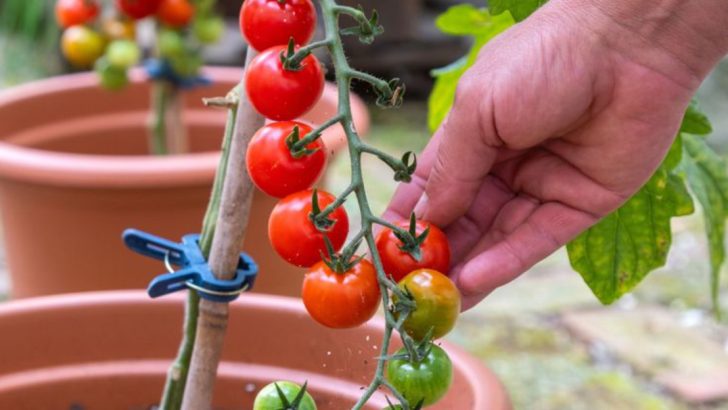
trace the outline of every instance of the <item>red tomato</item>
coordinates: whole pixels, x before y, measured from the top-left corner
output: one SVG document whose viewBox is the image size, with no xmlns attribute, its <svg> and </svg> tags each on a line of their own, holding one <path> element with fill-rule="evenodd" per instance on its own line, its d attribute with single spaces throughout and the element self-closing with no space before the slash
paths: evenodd
<svg viewBox="0 0 728 410">
<path fill-rule="evenodd" d="M 324 87 L 324 78 L 321 66 L 315 56 L 309 55 L 302 61 L 300 70 L 292 71 L 285 70 L 281 61 L 280 54 L 286 50 L 286 46 L 278 46 L 269 49 L 257 56 L 251 63 L 246 73 L 246 89 L 250 101 L 258 112 L 266 117 L 277 121 L 292 120 L 302 115 L 311 109 L 321 97 Z"/>
<path fill-rule="evenodd" d="M 425 221 L 417 221 L 416 228 L 417 235 L 421 235 L 429 226 L 430 229 L 428 235 L 420 246 L 422 260 L 418 261 L 407 252 L 401 249 L 403 243 L 397 238 L 392 230 L 388 228 L 383 229 L 376 237 L 376 247 L 381 257 L 384 270 L 394 281 L 398 282 L 412 271 L 419 269 L 431 269 L 441 272 L 448 272 L 450 261 L 450 250 L 446 235 L 437 227 Z M 410 225 L 410 221 L 401 221 L 396 225 L 408 231 Z"/>
<path fill-rule="evenodd" d="M 241 32 L 250 45 L 257 50 L 262 51 L 274 46 L 287 45 L 292 36 L 296 45 L 303 45 L 309 42 L 313 36 L 316 25 L 316 13 L 312 0 L 246 0 L 241 9 L 239 20 Z"/>
<path fill-rule="evenodd" d="M 344 243 L 348 234 L 349 224 L 347 213 L 342 206 L 338 208 L 328 217 L 335 222 L 326 234 L 317 230 L 310 218 L 312 210 L 312 190 L 305 190 L 290 195 L 280 201 L 273 210 L 269 219 L 268 234 L 272 245 L 282 258 L 294 265 L 302 267 L 309 267 L 321 260 L 321 253 L 326 251 L 324 235 L 328 237 L 336 251 L 340 250 Z M 322 191 L 318 191 L 318 200 L 321 210 L 335 201 L 335 197 L 329 193 Z"/>
<path fill-rule="evenodd" d="M 140 19 L 148 17 L 156 13 L 162 0 L 116 0 L 117 8 L 129 17 L 136 19 Z"/>
<path fill-rule="evenodd" d="M 355 327 L 367 322 L 376 312 L 379 305 L 380 294 L 375 267 L 366 260 L 362 260 L 346 272 L 340 273 L 334 272 L 323 260 L 317 263 L 305 274 L 302 290 L 302 298 L 305 306 L 312 318 L 322 325 L 332 328 L 339 329 Z"/>
<path fill-rule="evenodd" d="M 165 25 L 177 28 L 185 26 L 189 24 L 194 14 L 194 8 L 188 0 L 162 0 L 157 11 L 157 17 Z"/>
<path fill-rule="evenodd" d="M 292 155 L 287 143 L 287 137 L 298 127 L 300 138 L 304 137 L 312 131 L 311 127 L 301 122 L 287 121 L 268 124 L 259 130 L 252 139 L 247 150 L 246 160 L 248 171 L 254 183 L 263 191 L 272 196 L 281 198 L 298 191 L 310 188 L 323 172 L 326 162 L 326 153 L 324 143 L 319 139 L 308 145 L 307 150 L 316 150 L 313 153 L 296 158 Z"/>
<path fill-rule="evenodd" d="M 76 25 L 86 24 L 96 18 L 99 13 L 99 4 L 94 0 L 57 0 L 55 7 L 55 13 L 58 24 L 63 28 L 67 28 Z"/>
</svg>

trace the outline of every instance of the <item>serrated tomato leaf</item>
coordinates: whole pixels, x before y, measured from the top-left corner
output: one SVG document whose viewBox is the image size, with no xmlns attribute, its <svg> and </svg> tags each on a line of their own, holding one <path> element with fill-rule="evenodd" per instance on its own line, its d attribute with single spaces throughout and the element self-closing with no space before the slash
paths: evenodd
<svg viewBox="0 0 728 410">
<path fill-rule="evenodd" d="M 468 68 L 473 65 L 481 48 L 494 37 L 516 23 L 510 15 L 506 13 L 493 17 L 485 8 L 477 8 L 471 5 L 458 5 L 452 7 L 437 19 L 437 25 L 443 32 L 455 35 L 470 35 L 474 37 L 473 45 L 466 56 L 447 66 L 433 71 L 432 75 L 436 78 L 435 84 L 428 101 L 428 125 L 431 131 L 436 130 L 448 114 L 453 104 L 458 81 Z"/>
<path fill-rule="evenodd" d="M 548 1 L 546 0 L 489 0 L 488 3 L 492 14 L 497 15 L 509 10 L 516 21 L 522 21 Z"/>
<path fill-rule="evenodd" d="M 663 164 L 645 186 L 621 207 L 567 245 L 567 249 L 572 267 L 579 272 L 587 284 L 602 303 L 609 304 L 631 290 L 651 271 L 664 265 L 671 245 L 671 218 L 692 212 L 692 202 L 682 179 L 672 174 Z"/>
<path fill-rule="evenodd" d="M 706 143 L 704 139 L 690 134 L 684 134 L 684 152 L 682 164 L 690 189 L 701 205 L 707 235 L 711 270 L 711 292 L 715 313 L 720 314 L 719 298 L 720 270 L 725 258 L 725 245 L 724 240 L 725 222 L 728 215 L 728 176 L 725 163 Z"/>
<path fill-rule="evenodd" d="M 713 132 L 712 126 L 706 114 L 703 113 L 699 108 L 697 103 L 694 99 L 690 104 L 685 114 L 681 127 L 680 132 L 689 134 L 702 135 L 707 135 Z"/>
</svg>

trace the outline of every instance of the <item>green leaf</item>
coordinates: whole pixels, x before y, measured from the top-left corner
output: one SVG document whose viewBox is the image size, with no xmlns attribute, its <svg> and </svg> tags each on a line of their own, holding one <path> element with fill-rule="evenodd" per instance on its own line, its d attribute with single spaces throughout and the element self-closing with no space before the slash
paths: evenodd
<svg viewBox="0 0 728 410">
<path fill-rule="evenodd" d="M 428 125 L 431 131 L 437 129 L 449 112 L 453 104 L 458 81 L 468 68 L 473 65 L 482 46 L 515 23 L 512 17 L 507 13 L 492 17 L 485 8 L 478 9 L 471 5 L 459 5 L 452 7 L 437 19 L 437 25 L 444 31 L 451 34 L 460 35 L 470 34 L 474 36 L 474 42 L 468 54 L 450 65 L 433 71 L 432 74 L 436 79 L 434 87 L 428 102 Z"/>
<path fill-rule="evenodd" d="M 710 122 L 706 115 L 699 109 L 697 102 L 694 99 L 690 104 L 685 114 L 681 127 L 680 132 L 689 134 L 704 135 L 710 134 L 713 130 Z"/>
<path fill-rule="evenodd" d="M 643 188 L 620 208 L 571 242 L 567 246 L 572 267 L 581 274 L 587 284 L 602 303 L 609 304 L 631 290 L 651 271 L 664 265 L 671 245 L 671 227 L 670 222 L 673 217 L 684 215 L 692 210 L 692 202 L 681 178 L 672 175 L 664 163 Z"/>
<path fill-rule="evenodd" d="M 546 0 L 489 0 L 488 2 L 491 11 L 493 15 L 497 15 L 509 10 L 516 21 L 522 21 L 548 1 Z"/>
<path fill-rule="evenodd" d="M 451 7 L 436 19 L 435 24 L 443 33 L 453 35 L 472 35 L 487 32 L 492 25 L 492 19 L 486 8 L 477 8 L 470 4 L 463 4 L 457 5 Z"/>
<path fill-rule="evenodd" d="M 725 260 L 725 247 L 724 238 L 725 222 L 728 215 L 728 175 L 724 161 L 714 152 L 709 147 L 703 138 L 689 134 L 684 134 L 684 158 L 682 164 L 691 190 L 700 203 L 702 208 L 709 248 L 711 271 L 711 293 L 715 312 L 719 315 L 720 311 L 719 301 L 720 269 Z"/>
</svg>

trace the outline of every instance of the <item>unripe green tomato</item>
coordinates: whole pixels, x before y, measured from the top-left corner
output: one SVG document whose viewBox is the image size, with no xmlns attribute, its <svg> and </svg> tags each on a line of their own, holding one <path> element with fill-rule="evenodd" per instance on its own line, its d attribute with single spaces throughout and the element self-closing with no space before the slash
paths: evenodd
<svg viewBox="0 0 728 410">
<path fill-rule="evenodd" d="M 105 89 L 113 91 L 119 90 L 128 85 L 129 81 L 126 68 L 121 68 L 114 66 L 105 58 L 101 58 L 95 63 L 94 68 L 98 76 L 99 76 L 100 84 Z"/>
<path fill-rule="evenodd" d="M 296 398 L 302 387 L 292 382 L 284 381 L 279 381 L 267 385 L 258 393 L 254 402 L 253 410 L 278 410 L 284 408 L 284 404 L 281 399 L 275 386 L 277 384 L 290 404 Z M 310 394 L 306 392 L 297 410 L 318 410 L 316 405 Z"/>
<path fill-rule="evenodd" d="M 452 382 L 453 373 L 451 360 L 443 349 L 437 346 L 433 345 L 428 355 L 419 362 L 413 362 L 401 359 L 392 360 L 387 363 L 387 378 L 391 385 L 399 391 L 412 406 L 422 401 L 424 406 L 428 406 L 440 400 L 447 392 Z M 406 349 L 402 348 L 397 355 L 406 353 Z"/>
<path fill-rule="evenodd" d="M 135 42 L 127 40 L 117 40 L 110 43 L 106 51 L 106 56 L 108 61 L 112 66 L 123 69 L 129 68 L 137 64 L 141 57 L 141 50 Z"/>
<path fill-rule="evenodd" d="M 174 30 L 164 28 L 159 30 L 158 39 L 158 44 L 159 52 L 162 57 L 171 59 L 183 55 L 185 52 L 185 48 L 184 41 L 180 33 Z"/>
<path fill-rule="evenodd" d="M 202 58 L 196 54 L 185 54 L 180 56 L 169 58 L 168 60 L 172 68 L 176 74 L 182 77 L 192 77 L 197 75 L 203 64 Z"/>
<path fill-rule="evenodd" d="M 220 17 L 215 16 L 211 17 L 207 17 L 195 19 L 193 26 L 193 32 L 195 36 L 201 43 L 208 44 L 217 42 L 221 37 L 224 31 L 225 27 L 224 21 Z"/>
</svg>

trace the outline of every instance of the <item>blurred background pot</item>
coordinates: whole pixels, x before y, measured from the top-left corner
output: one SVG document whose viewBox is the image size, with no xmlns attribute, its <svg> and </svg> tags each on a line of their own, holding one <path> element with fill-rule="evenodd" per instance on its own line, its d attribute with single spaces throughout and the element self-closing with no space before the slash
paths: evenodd
<svg viewBox="0 0 728 410">
<path fill-rule="evenodd" d="M 0 306 L 0 351 L 12 353 L 0 360 L 0 409 L 146 409 L 158 402 L 167 368 L 177 349 L 181 323 L 183 298 L 178 296 L 152 301 L 143 291 L 118 291 L 55 296 L 11 302 Z M 361 394 L 360 387 L 367 384 L 373 374 L 383 327 L 383 321 L 375 320 L 359 328 L 341 331 L 323 328 L 310 319 L 298 299 L 260 295 L 244 295 L 231 305 L 230 321 L 216 388 L 214 404 L 216 409 L 250 409 L 255 395 L 263 385 L 275 380 L 307 381 L 320 410 L 338 410 L 350 407 Z M 454 372 L 453 386 L 445 398 L 429 409 L 506 410 L 510 408 L 507 396 L 495 376 L 473 357 L 450 344 L 443 343 L 453 362 Z M 377 397 L 367 409 L 381 409 L 386 403 L 383 397 Z"/>
<path fill-rule="evenodd" d="M 209 68 L 205 73 L 215 81 L 212 86 L 195 89 L 185 95 L 184 121 L 190 137 L 191 154 L 164 157 L 148 156 L 146 126 L 149 113 L 149 85 L 140 71 L 133 73 L 133 84 L 122 92 L 110 93 L 98 87 L 96 74 L 88 73 L 57 77 L 6 90 L 0 96 L 0 213 L 12 286 L 12 296 L 16 298 L 59 293 L 112 289 L 144 288 L 152 277 L 163 269 L 159 263 L 134 254 L 124 248 L 120 236 L 124 228 L 133 227 L 175 240 L 187 233 L 200 231 L 216 168 L 226 115 L 226 111 L 204 107 L 200 98 L 224 95 L 241 80 L 241 69 Z M 297 296 L 300 290 L 299 270 L 288 265 L 276 256 L 267 239 L 267 219 L 276 199 L 257 192 L 252 208 L 245 249 L 261 263 L 261 274 L 255 291 Z M 321 101 L 305 118 L 315 124 L 336 114 L 337 92 L 329 84 Z M 338 125 L 324 135 L 329 151 L 334 152 L 346 146 L 343 131 Z M 368 130 L 369 118 L 365 105 L 355 96 L 353 102 L 355 124 L 364 133 Z"/>
</svg>

